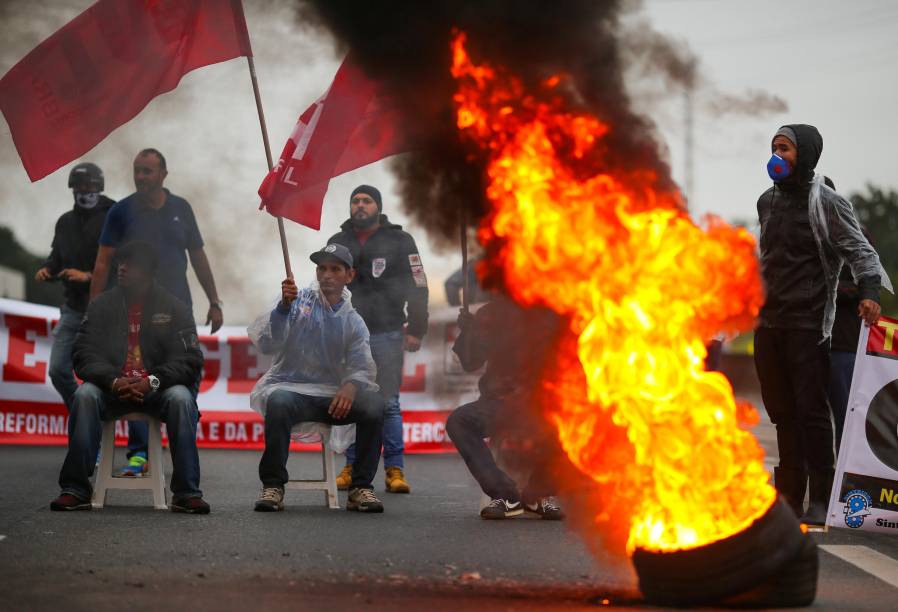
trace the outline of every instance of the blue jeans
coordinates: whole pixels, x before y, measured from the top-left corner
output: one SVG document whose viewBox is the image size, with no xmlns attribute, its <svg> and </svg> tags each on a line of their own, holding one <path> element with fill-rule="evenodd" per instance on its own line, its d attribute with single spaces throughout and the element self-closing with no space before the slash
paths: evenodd
<svg viewBox="0 0 898 612">
<path fill-rule="evenodd" d="M 830 358 L 831 362 L 828 392 L 829 400 L 835 424 L 836 449 L 839 450 L 847 411 L 848 398 L 851 386 L 856 355 L 854 352 L 836 351 L 831 351 Z"/>
<path fill-rule="evenodd" d="M 53 342 L 50 355 L 49 368 L 49 377 L 54 387 L 61 397 L 67 409 L 71 414 L 73 397 L 78 387 L 73 371 L 73 349 L 76 335 L 79 329 L 84 314 L 64 305 L 60 308 L 61 316 L 53 332 Z"/>
<path fill-rule="evenodd" d="M 138 454 L 147 459 L 148 437 L 148 424 L 144 421 L 129 421 L 128 424 L 129 437 L 127 447 L 127 456 L 129 459 L 133 456 Z M 195 401 L 198 395 L 200 382 L 198 381 L 189 388 Z"/>
<path fill-rule="evenodd" d="M 309 396 L 281 389 L 272 392 L 266 400 L 265 429 L 265 448 L 259 464 L 259 475 L 264 487 L 283 487 L 289 478 L 286 466 L 288 460 L 291 430 L 294 425 L 304 422 L 319 422 L 333 425 L 356 424 L 356 439 L 361 457 L 354 462 L 351 488 L 371 488 L 380 458 L 383 411 L 383 401 L 378 393 L 359 391 L 346 418 L 338 420 L 328 415 L 328 408 L 333 398 Z"/>
<path fill-rule="evenodd" d="M 384 467 L 404 467 L 404 451 L 402 417 L 399 402 L 399 390 L 401 385 L 404 353 L 404 331 L 394 331 L 370 335 L 370 345 L 372 356 L 377 367 L 377 383 L 380 387 L 380 394 L 385 403 L 383 425 L 383 455 Z M 347 465 L 352 465 L 355 460 L 355 445 L 351 445 L 346 452 Z"/>
<path fill-rule="evenodd" d="M 101 441 L 103 422 L 129 412 L 143 412 L 160 418 L 166 425 L 173 464 L 173 471 L 170 488 L 175 498 L 203 496 L 199 488 L 200 472 L 199 460 L 196 442 L 196 431 L 199 415 L 197 405 L 193 395 L 187 387 L 180 385 L 173 386 L 160 392 L 147 395 L 143 404 L 124 403 L 91 383 L 85 382 L 75 391 L 70 419 L 71 434 L 69 440 L 68 451 L 59 476 L 59 484 L 63 493 L 69 493 L 83 500 L 90 499 L 92 492 L 91 479 Z M 161 465 L 153 469 L 162 469 Z"/>
</svg>

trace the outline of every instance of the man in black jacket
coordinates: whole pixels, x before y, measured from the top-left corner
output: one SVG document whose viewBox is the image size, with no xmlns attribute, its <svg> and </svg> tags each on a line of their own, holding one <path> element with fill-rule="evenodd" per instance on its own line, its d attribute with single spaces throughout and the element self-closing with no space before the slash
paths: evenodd
<svg viewBox="0 0 898 612">
<path fill-rule="evenodd" d="M 834 475 L 833 432 L 827 395 L 830 356 L 829 349 L 838 274 L 844 260 L 860 288 L 857 313 L 869 326 L 879 318 L 880 263 L 875 252 L 862 234 L 850 204 L 813 173 L 822 152 L 823 140 L 815 126 L 795 124 L 781 127 L 772 140 L 772 156 L 767 169 L 775 184 L 761 195 L 757 204 L 761 229 L 760 259 L 767 295 L 755 334 L 755 360 L 764 406 L 776 428 L 780 463 L 775 469 L 775 486 L 805 523 L 820 524 L 824 522 Z M 803 501 L 809 487 L 810 506 L 804 513 Z"/>
<path fill-rule="evenodd" d="M 117 275 L 118 286 L 100 295 L 89 306 L 76 339 L 74 360 L 76 373 L 84 382 L 74 395 L 68 452 L 59 476 L 62 493 L 51 504 L 51 510 L 90 510 L 91 485 L 90 480 L 100 443 L 102 421 L 130 412 L 144 412 L 158 416 L 166 425 L 173 462 L 171 510 L 205 515 L 210 509 L 199 488 L 200 471 L 196 440 L 196 429 L 199 416 L 197 405 L 190 388 L 199 375 L 203 362 L 192 314 L 185 305 L 156 284 L 153 279 L 157 263 L 152 244 L 133 241 L 119 250 Z"/>
<path fill-rule="evenodd" d="M 98 241 L 108 210 L 115 202 L 101 193 L 104 188 L 104 175 L 99 167 L 91 163 L 79 163 L 71 169 L 67 186 L 72 189 L 74 197 L 74 207 L 62 215 L 57 221 L 50 254 L 44 265 L 36 272 L 35 279 L 41 282 L 61 280 L 64 287 L 65 301 L 60 310 L 60 318 L 53 332 L 54 338 L 50 356 L 49 375 L 53 385 L 62 398 L 68 410 L 72 410 L 72 398 L 78 386 L 73 373 L 72 356 L 75 337 L 88 304 L 89 287 L 98 249 Z"/>
<path fill-rule="evenodd" d="M 387 492 L 410 493 L 410 487 L 404 476 L 404 452 L 402 418 L 399 403 L 399 392 L 402 379 L 403 351 L 417 351 L 427 330 L 428 318 L 428 286 L 422 263 L 414 239 L 399 226 L 390 222 L 382 212 L 382 196 L 373 186 L 362 185 L 353 190 L 350 201 L 350 219 L 343 223 L 341 231 L 330 238 L 328 243 L 338 243 L 349 249 L 356 264 L 356 275 L 348 288 L 351 292 L 353 305 L 367 325 L 370 333 L 370 348 L 377 367 L 377 381 L 386 404 L 384 415 L 383 452 Z M 355 457 L 354 446 L 347 449 L 347 463 L 337 480 L 339 488 L 346 489 L 352 481 L 351 467 Z"/>
</svg>

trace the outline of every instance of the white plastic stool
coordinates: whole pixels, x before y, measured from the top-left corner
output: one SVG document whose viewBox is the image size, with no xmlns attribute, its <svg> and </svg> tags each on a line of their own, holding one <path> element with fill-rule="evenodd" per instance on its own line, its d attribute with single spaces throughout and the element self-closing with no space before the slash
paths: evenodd
<svg viewBox="0 0 898 612">
<path fill-rule="evenodd" d="M 316 424 L 316 429 L 321 438 L 321 452 L 323 475 L 321 479 L 292 479 L 285 483 L 285 490 L 319 490 L 325 492 L 325 504 L 331 509 L 340 509 L 337 493 L 335 462 L 335 453 L 326 445 L 330 435 L 330 426 L 325 424 Z M 308 432 L 307 424 L 301 424 L 306 426 L 303 432 Z"/>
<path fill-rule="evenodd" d="M 164 468 L 161 438 L 161 422 L 152 416 L 142 413 L 129 413 L 106 422 L 103 427 L 100 464 L 98 469 L 91 502 L 94 509 L 102 509 L 106 501 L 106 497 L 108 489 L 147 489 L 152 491 L 154 508 L 158 510 L 167 510 L 165 489 Z M 115 434 L 115 425 L 117 420 L 144 421 L 148 423 L 148 470 L 143 477 L 113 476 L 113 469 Z"/>
</svg>

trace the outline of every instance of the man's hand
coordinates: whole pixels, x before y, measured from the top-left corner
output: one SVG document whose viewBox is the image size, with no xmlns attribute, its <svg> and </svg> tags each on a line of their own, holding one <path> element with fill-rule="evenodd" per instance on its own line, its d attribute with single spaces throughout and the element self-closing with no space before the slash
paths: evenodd
<svg viewBox="0 0 898 612">
<path fill-rule="evenodd" d="M 71 282 L 89 283 L 92 278 L 92 273 L 83 271 L 73 268 L 65 268 L 59 274 L 59 278 Z"/>
<path fill-rule="evenodd" d="M 869 299 L 865 299 L 860 302 L 858 309 L 858 314 L 868 326 L 875 325 L 879 319 L 881 311 L 881 306 L 876 301 Z"/>
<path fill-rule="evenodd" d="M 35 275 L 35 280 L 39 282 L 45 282 L 51 279 L 52 275 L 47 267 L 43 267 L 39 269 Z"/>
<path fill-rule="evenodd" d="M 123 377 L 116 380 L 113 389 L 113 393 L 119 400 L 127 402 L 138 403 L 143 403 L 143 398 L 150 390 L 149 380 L 144 378 L 136 377 Z"/>
<path fill-rule="evenodd" d="M 328 413 L 334 418 L 339 420 L 344 418 L 348 415 L 356 396 L 357 390 L 354 382 L 347 382 L 342 385 L 335 395 L 328 409 Z"/>
<path fill-rule="evenodd" d="M 293 279 L 289 277 L 281 283 L 282 293 L 282 303 L 285 308 L 289 308 L 290 304 L 298 297 L 298 289 Z"/>
<path fill-rule="evenodd" d="M 404 350 L 410 352 L 417 352 L 421 348 L 422 340 L 414 336 L 409 335 L 405 335 L 404 340 Z"/>
<path fill-rule="evenodd" d="M 475 320 L 475 315 L 469 311 L 464 309 L 460 309 L 459 314 L 457 320 L 457 325 L 461 331 L 466 331 L 470 329 L 474 324 Z"/>
<path fill-rule="evenodd" d="M 215 333 L 223 326 L 223 313 L 221 308 L 216 304 L 211 304 L 207 313 L 206 325 L 211 324 L 211 333 Z"/>
</svg>

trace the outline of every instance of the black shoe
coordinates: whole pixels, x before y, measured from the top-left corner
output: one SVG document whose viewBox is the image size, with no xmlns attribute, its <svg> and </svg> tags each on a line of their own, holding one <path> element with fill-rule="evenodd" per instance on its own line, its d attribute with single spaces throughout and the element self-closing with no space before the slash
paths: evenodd
<svg viewBox="0 0 898 612">
<path fill-rule="evenodd" d="M 489 520 L 502 519 L 520 515 L 524 512 L 523 504 L 519 501 L 514 501 L 498 498 L 493 498 L 490 503 L 481 510 L 480 514 L 481 518 Z"/>
<path fill-rule="evenodd" d="M 254 510 L 261 512 L 272 512 L 284 510 L 284 489 L 280 487 L 264 487 L 259 498 L 255 503 Z"/>
<path fill-rule="evenodd" d="M 203 500 L 202 497 L 184 497 L 180 498 L 173 498 L 170 507 L 172 512 L 195 514 L 209 514 L 211 509 L 208 503 Z"/>
<path fill-rule="evenodd" d="M 807 472 L 801 469 L 778 467 L 774 467 L 774 483 L 777 490 L 784 498 L 792 510 L 796 517 L 801 517 L 804 512 L 804 501 L 808 486 L 808 476 Z"/>
<path fill-rule="evenodd" d="M 800 521 L 805 524 L 823 526 L 826 522 L 827 514 L 834 476 L 834 469 L 825 469 L 823 470 L 813 470 L 809 471 L 809 506 L 807 510 L 801 517 Z"/>
<path fill-rule="evenodd" d="M 50 503 L 50 509 L 53 511 L 68 511 L 91 510 L 92 506 L 89 500 L 85 501 L 69 493 L 63 493 Z"/>
<path fill-rule="evenodd" d="M 371 513 L 382 513 L 384 509 L 382 502 L 377 498 L 372 489 L 362 488 L 356 488 L 349 491 L 347 502 L 346 509 L 350 511 L 366 512 Z"/>
<path fill-rule="evenodd" d="M 563 520 L 565 516 L 556 499 L 554 496 L 540 497 L 536 502 L 525 504 L 524 508 L 526 511 L 538 514 L 544 520 Z"/>
</svg>

